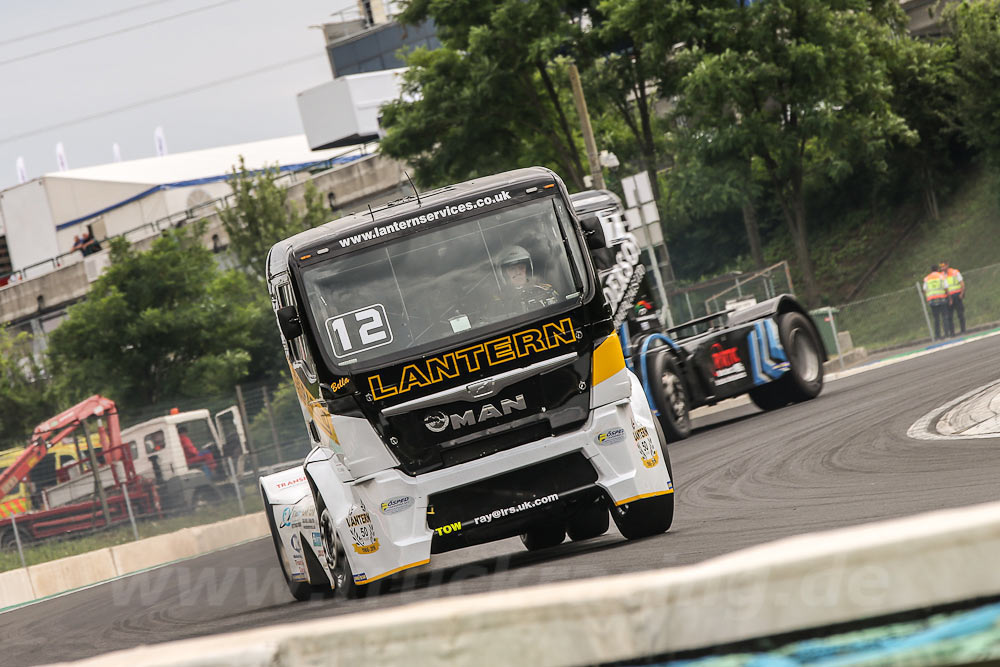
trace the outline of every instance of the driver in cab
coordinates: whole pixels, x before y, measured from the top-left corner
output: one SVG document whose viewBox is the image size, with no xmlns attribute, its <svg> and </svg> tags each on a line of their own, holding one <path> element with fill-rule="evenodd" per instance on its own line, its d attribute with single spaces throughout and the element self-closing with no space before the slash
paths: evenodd
<svg viewBox="0 0 1000 667">
<path fill-rule="evenodd" d="M 502 288 L 497 300 L 505 314 L 522 314 L 558 303 L 560 299 L 558 292 L 549 284 L 536 281 L 531 256 L 525 248 L 514 244 L 501 253 L 499 262 Z"/>
</svg>

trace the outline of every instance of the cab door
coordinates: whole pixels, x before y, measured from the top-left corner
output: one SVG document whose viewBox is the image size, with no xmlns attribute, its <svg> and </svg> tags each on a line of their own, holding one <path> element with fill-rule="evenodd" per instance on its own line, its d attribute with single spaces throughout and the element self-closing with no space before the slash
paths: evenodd
<svg viewBox="0 0 1000 667">
<path fill-rule="evenodd" d="M 220 449 L 223 459 L 231 458 L 239 476 L 243 473 L 245 462 L 245 457 L 248 453 L 246 436 L 241 417 L 237 406 L 232 406 L 215 414 L 214 419 L 217 432 L 221 440 Z M 227 468 L 226 472 L 228 473 L 228 464 L 224 464 Z"/>
</svg>

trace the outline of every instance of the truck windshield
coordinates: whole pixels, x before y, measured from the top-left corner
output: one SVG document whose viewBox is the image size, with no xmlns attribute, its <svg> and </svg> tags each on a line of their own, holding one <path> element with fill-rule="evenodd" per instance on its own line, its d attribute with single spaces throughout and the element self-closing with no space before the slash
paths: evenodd
<svg viewBox="0 0 1000 667">
<path fill-rule="evenodd" d="M 372 366 L 391 357 L 420 353 L 421 348 L 451 346 L 517 320 L 545 317 L 578 304 L 585 290 L 583 260 L 565 205 L 560 198 L 548 198 L 511 207 L 486 216 L 474 217 L 310 266 L 303 271 L 302 280 L 308 306 L 320 333 L 320 343 L 327 359 L 346 371 Z"/>
</svg>

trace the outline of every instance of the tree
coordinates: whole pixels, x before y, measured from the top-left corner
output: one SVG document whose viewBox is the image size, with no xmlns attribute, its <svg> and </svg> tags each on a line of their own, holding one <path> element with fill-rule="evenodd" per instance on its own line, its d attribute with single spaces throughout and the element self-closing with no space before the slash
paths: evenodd
<svg viewBox="0 0 1000 667">
<path fill-rule="evenodd" d="M 122 238 L 111 240 L 111 265 L 92 286 L 86 300 L 69 308 L 69 317 L 50 335 L 49 354 L 52 377 L 67 400 L 75 400 L 92 393 L 105 394 L 126 408 L 143 406 L 178 397 L 202 396 L 225 392 L 251 373 L 259 374 L 280 366 L 280 353 L 266 292 L 243 272 L 233 270 L 222 272 L 218 269 L 213 254 L 200 243 L 203 224 L 165 232 L 146 252 L 137 252 Z"/>
<path fill-rule="evenodd" d="M 713 8 L 731 6 L 731 0 L 703 0 L 696 6 L 689 2 L 664 2 L 660 0 L 602 0 L 595 9 L 588 10 L 594 27 L 583 34 L 578 50 L 586 60 L 589 97 L 595 101 L 594 107 L 611 106 L 616 117 L 628 129 L 639 152 L 641 168 L 649 172 L 655 198 L 660 199 L 656 170 L 665 160 L 665 146 L 656 127 L 655 103 L 675 97 L 684 71 L 673 51 L 678 44 L 706 44 L 712 37 L 698 20 L 698 15 Z"/>
<path fill-rule="evenodd" d="M 755 200 L 760 196 L 762 176 L 759 159 L 757 169 L 753 169 L 753 158 L 725 149 L 716 150 L 711 141 L 702 142 L 702 137 L 681 131 L 671 133 L 674 164 L 668 178 L 671 198 L 670 207 L 683 215 L 710 216 L 735 208 L 741 212 L 752 262 L 755 268 L 764 268 L 765 262 Z"/>
<path fill-rule="evenodd" d="M 844 178 L 857 163 L 883 167 L 888 143 L 892 138 L 913 138 L 904 121 L 890 106 L 891 93 L 886 62 L 875 54 L 888 50 L 899 11 L 884 2 L 870 3 L 863 0 L 772 0 L 705 13 L 715 35 L 728 35 L 721 52 L 709 53 L 697 46 L 684 49 L 681 55 L 692 65 L 682 82 L 679 109 L 686 123 L 681 140 L 709 158 L 718 153 L 760 160 L 792 237 L 807 302 L 816 303 L 819 292 L 809 248 L 806 191 L 809 181 L 833 182 Z"/>
<path fill-rule="evenodd" d="M 956 135 L 957 126 L 954 120 L 956 114 L 954 50 L 949 41 L 924 41 L 901 35 L 887 55 L 890 79 L 893 91 L 892 106 L 916 134 L 917 141 L 904 142 L 900 147 L 900 162 L 916 172 L 916 180 L 922 192 L 925 211 L 934 221 L 940 218 L 937 197 L 937 183 L 950 164 L 949 150 Z"/>
<path fill-rule="evenodd" d="M 965 1 L 947 8 L 945 18 L 953 33 L 953 42 L 956 53 L 955 78 L 958 114 L 962 132 L 969 144 L 982 152 L 987 162 L 995 168 L 1000 168 L 1000 114 L 996 113 L 1000 105 L 1000 0 L 985 0 L 970 2 Z"/>
<path fill-rule="evenodd" d="M 235 201 L 231 207 L 220 209 L 219 216 L 230 239 L 231 247 L 241 265 L 259 278 L 264 279 L 266 256 L 273 244 L 304 230 L 325 222 L 330 217 L 321 196 L 312 181 L 306 181 L 303 207 L 289 200 L 289 191 L 274 182 L 279 174 L 277 168 L 268 168 L 261 171 L 248 171 L 241 155 L 238 170 L 234 167 L 229 181 Z"/>
<path fill-rule="evenodd" d="M 54 393 L 32 351 L 30 335 L 24 332 L 13 335 L 4 327 L 0 325 L 0 450 L 8 446 L 23 446 L 27 444 L 26 438 L 37 424 L 58 411 Z"/>
<path fill-rule="evenodd" d="M 579 139 L 571 123 L 569 98 L 558 89 L 549 70 L 549 62 L 575 30 L 564 11 L 565 2 L 554 0 L 523 2 L 516 0 L 412 0 L 398 18 L 405 23 L 417 24 L 433 18 L 442 46 L 432 52 L 421 48 L 408 55 L 402 98 L 383 107 L 383 125 L 387 130 L 379 150 L 388 155 L 409 161 L 414 167 L 417 181 L 423 185 L 440 184 L 532 164 L 553 165 L 575 188 L 582 189 L 585 169 L 581 161 Z"/>
</svg>

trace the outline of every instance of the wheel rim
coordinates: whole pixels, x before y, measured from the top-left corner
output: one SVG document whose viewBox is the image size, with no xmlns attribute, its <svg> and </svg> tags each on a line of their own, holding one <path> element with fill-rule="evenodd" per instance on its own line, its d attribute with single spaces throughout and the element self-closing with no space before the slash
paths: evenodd
<svg viewBox="0 0 1000 667">
<path fill-rule="evenodd" d="M 669 371 L 665 371 L 661 377 L 661 382 L 667 401 L 667 405 L 671 412 L 675 422 L 682 422 L 686 420 L 686 396 L 685 391 L 679 377 Z"/>
<path fill-rule="evenodd" d="M 344 583 L 343 560 L 344 556 L 342 547 L 331 516 L 328 510 L 324 508 L 320 521 L 321 538 L 324 544 L 327 567 L 334 579 L 335 587 L 339 587 Z"/>
<path fill-rule="evenodd" d="M 800 329 L 792 331 L 792 342 L 791 346 L 795 372 L 801 379 L 807 382 L 813 382 L 818 378 L 820 365 L 819 356 L 809 335 Z"/>
</svg>

